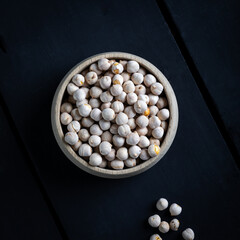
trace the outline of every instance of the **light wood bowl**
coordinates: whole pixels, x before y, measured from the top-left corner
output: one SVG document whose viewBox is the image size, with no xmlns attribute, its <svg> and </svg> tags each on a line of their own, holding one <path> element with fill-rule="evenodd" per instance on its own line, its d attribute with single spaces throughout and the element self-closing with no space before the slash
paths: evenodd
<svg viewBox="0 0 240 240">
<path fill-rule="evenodd" d="M 53 131 L 58 144 L 68 159 L 72 161 L 76 165 L 83 170 L 89 173 L 100 177 L 117 179 L 120 178 L 124 178 L 136 175 L 141 173 L 147 170 L 156 164 L 166 153 L 170 147 L 174 139 L 177 130 L 178 122 L 178 107 L 176 97 L 172 88 L 170 84 L 166 78 L 161 71 L 157 69 L 154 65 L 142 58 L 132 54 L 120 52 L 107 52 L 105 53 L 98 54 L 84 60 L 72 68 L 66 75 L 60 83 L 55 93 L 52 105 L 51 115 L 51 119 Z M 62 101 L 66 88 L 68 84 L 71 80 L 74 75 L 80 72 L 86 68 L 93 63 L 97 61 L 101 58 L 131 60 L 135 60 L 143 67 L 155 76 L 164 87 L 165 94 L 167 98 L 170 112 L 170 117 L 169 121 L 168 128 L 163 141 L 161 144 L 161 148 L 160 152 L 157 156 L 146 161 L 132 168 L 125 169 L 121 170 L 113 170 L 90 166 L 85 160 L 78 156 L 76 152 L 64 141 L 64 135 L 60 121 L 60 109 Z"/>
</svg>

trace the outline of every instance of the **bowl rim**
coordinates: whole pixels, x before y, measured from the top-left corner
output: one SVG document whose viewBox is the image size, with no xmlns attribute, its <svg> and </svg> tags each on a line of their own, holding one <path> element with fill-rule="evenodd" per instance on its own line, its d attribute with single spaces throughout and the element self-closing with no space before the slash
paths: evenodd
<svg viewBox="0 0 240 240">
<path fill-rule="evenodd" d="M 106 52 L 91 56 L 83 60 L 77 64 L 71 69 L 67 73 L 59 84 L 57 88 L 52 102 L 51 115 L 51 120 L 53 132 L 57 142 L 59 146 L 68 159 L 80 168 L 85 171 L 96 176 L 107 178 L 123 178 L 133 176 L 141 173 L 147 170 L 156 164 L 166 153 L 170 147 L 175 137 L 177 131 L 179 115 L 178 110 L 178 106 L 175 94 L 169 82 L 160 70 L 151 63 L 141 57 L 137 56 L 133 54 L 122 52 Z M 60 121 L 60 109 L 62 101 L 67 85 L 75 74 L 80 72 L 93 63 L 97 61 L 102 58 L 114 59 L 129 60 L 135 60 L 144 68 L 150 73 L 154 75 L 161 84 L 163 85 L 165 94 L 168 101 L 168 103 L 170 114 L 169 122 L 167 132 L 161 145 L 161 149 L 159 154 L 155 157 L 148 160 L 134 167 L 120 170 L 114 170 L 90 166 L 87 161 L 82 158 L 73 150 L 71 146 L 64 142 L 64 135 Z"/>
</svg>

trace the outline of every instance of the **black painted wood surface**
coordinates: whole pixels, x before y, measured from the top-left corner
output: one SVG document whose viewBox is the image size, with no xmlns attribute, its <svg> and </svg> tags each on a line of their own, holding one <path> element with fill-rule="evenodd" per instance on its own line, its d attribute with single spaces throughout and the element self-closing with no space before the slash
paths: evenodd
<svg viewBox="0 0 240 240">
<path fill-rule="evenodd" d="M 17 239 L 45 239 L 58 240 L 62 239 L 56 226 L 54 220 L 44 199 L 41 192 L 39 190 L 38 185 L 32 174 L 25 157 L 22 151 L 17 144 L 14 134 L 11 129 L 4 113 L 0 105 L 0 138 L 1 150 L 0 173 L 0 187 L 1 191 L 0 206 L 0 239 L 16 240 Z"/>
<path fill-rule="evenodd" d="M 6 53 L 1 54 L 1 76 L 0 89 L 14 121 L 55 210 L 67 235 L 66 239 L 120 239 L 148 239 L 150 235 L 156 232 L 147 225 L 147 218 L 156 212 L 155 203 L 158 198 L 164 196 L 171 202 L 176 202 L 183 206 L 183 212 L 179 217 L 181 224 L 180 231 L 167 234 L 163 239 L 180 239 L 181 231 L 188 226 L 195 230 L 196 239 L 227 239 L 231 228 L 231 237 L 240 236 L 239 212 L 236 208 L 240 199 L 238 190 L 240 185 L 239 172 L 230 153 L 186 64 L 155 1 L 96 1 L 86 2 L 66 1 L 41 1 L 20 3 L 17 1 L 5 2 L 6 9 L 1 9 L 1 33 Z M 50 117 L 51 102 L 57 85 L 68 70 L 78 62 L 91 55 L 107 51 L 123 51 L 133 53 L 145 58 L 162 70 L 174 88 L 179 103 L 180 121 L 177 136 L 167 155 L 154 167 L 147 172 L 129 179 L 109 180 L 91 176 L 74 166 L 63 154 L 56 143 L 51 130 Z"/>
<path fill-rule="evenodd" d="M 228 1 L 226 0 L 217 1 L 199 0 L 195 1 L 185 0 L 172 0 L 168 1 L 159 1 L 165 12 L 172 28 L 171 20 L 177 29 L 176 40 L 180 43 L 187 62 L 190 62 L 193 74 L 201 90 L 203 95 L 209 106 L 210 110 L 238 165 L 240 168 L 240 124 L 240 96 L 239 92 L 240 86 L 240 50 L 239 46 L 240 40 L 240 33 L 239 29 L 240 21 L 240 6 L 239 1 L 235 0 Z M 167 9 L 164 6 L 163 2 L 165 2 Z"/>
</svg>

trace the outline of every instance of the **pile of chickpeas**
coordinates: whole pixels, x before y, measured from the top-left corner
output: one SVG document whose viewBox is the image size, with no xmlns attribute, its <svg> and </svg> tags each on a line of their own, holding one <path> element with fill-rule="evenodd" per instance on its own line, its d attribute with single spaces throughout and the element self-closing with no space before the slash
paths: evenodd
<svg viewBox="0 0 240 240">
<path fill-rule="evenodd" d="M 102 58 L 81 72 L 73 76 L 66 89 L 61 108 L 60 120 L 62 124 L 65 135 L 64 139 L 72 148 L 75 151 L 92 166 L 119 170 L 125 168 L 131 168 L 149 159 L 157 156 L 160 152 L 160 145 L 164 137 L 168 127 L 168 121 L 170 114 L 168 107 L 168 103 L 164 93 L 163 85 L 158 81 L 154 75 L 150 74 L 135 61 L 117 60 Z"/>
</svg>

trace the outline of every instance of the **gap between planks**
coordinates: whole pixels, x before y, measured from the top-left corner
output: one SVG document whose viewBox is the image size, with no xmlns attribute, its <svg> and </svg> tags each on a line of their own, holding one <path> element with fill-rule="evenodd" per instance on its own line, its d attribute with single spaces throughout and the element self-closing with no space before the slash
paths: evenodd
<svg viewBox="0 0 240 240">
<path fill-rule="evenodd" d="M 222 119 L 220 114 L 217 109 L 215 102 L 207 88 L 202 77 L 201 76 L 196 66 L 192 57 L 187 48 L 179 30 L 176 25 L 166 4 L 163 0 L 156 0 L 159 7 L 161 13 L 180 51 L 196 83 L 205 102 L 217 126 L 219 130 L 237 165 L 240 170 L 240 157 L 238 153 L 237 149 L 228 132 Z"/>
</svg>

